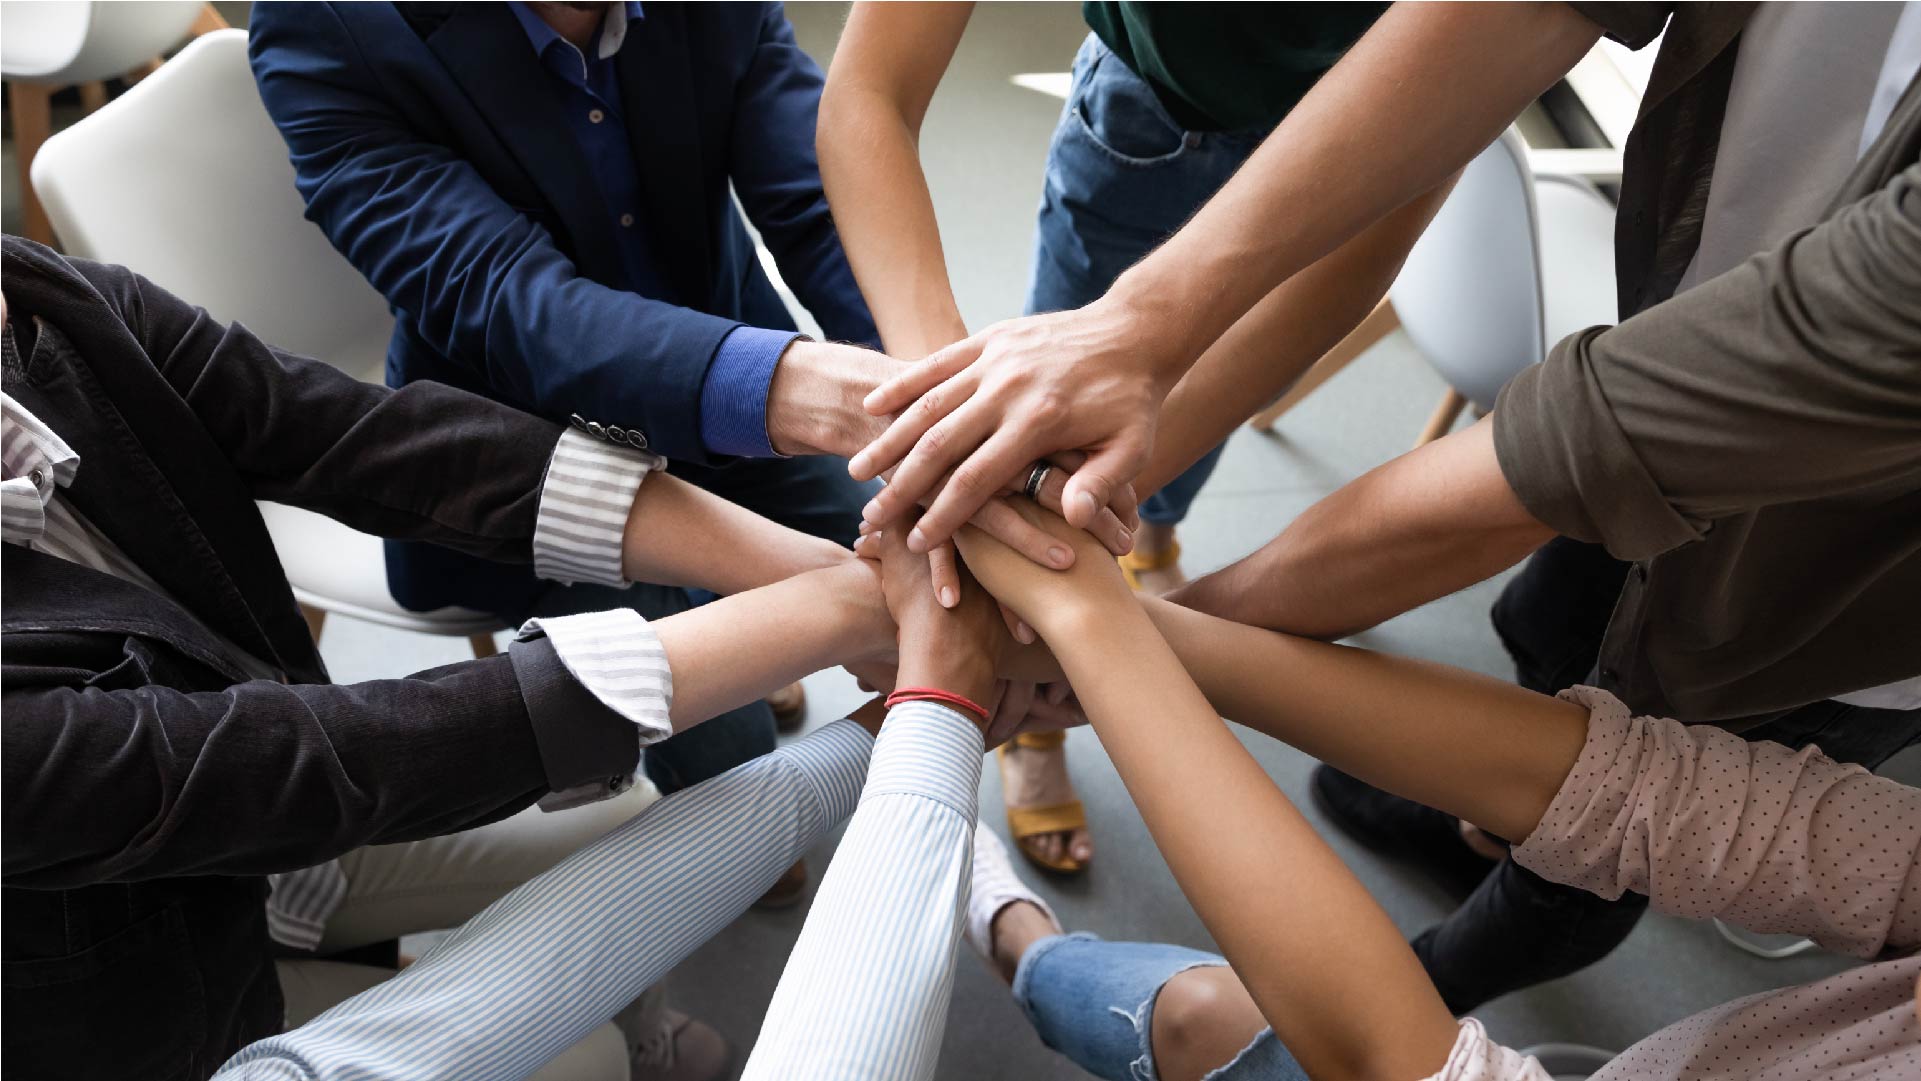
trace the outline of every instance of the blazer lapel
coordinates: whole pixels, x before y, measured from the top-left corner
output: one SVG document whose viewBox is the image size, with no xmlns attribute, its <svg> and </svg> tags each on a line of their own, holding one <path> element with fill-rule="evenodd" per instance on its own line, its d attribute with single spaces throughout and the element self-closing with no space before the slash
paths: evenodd
<svg viewBox="0 0 1921 1081">
<path fill-rule="evenodd" d="M 696 104 L 684 10 L 680 5 L 649 4 L 644 17 L 630 23 L 626 39 L 616 59 L 627 129 L 644 198 L 648 241 L 663 277 L 678 294 L 670 299 L 689 306 L 706 307 L 713 292 L 713 257 L 708 244 L 708 217 Z"/>
<path fill-rule="evenodd" d="M 588 162 L 571 137 L 560 106 L 524 32 L 505 4 L 462 4 L 425 40 L 566 226 L 573 255 L 588 276 L 604 282 L 625 281 L 617 246 L 605 223 L 611 219 Z"/>
</svg>

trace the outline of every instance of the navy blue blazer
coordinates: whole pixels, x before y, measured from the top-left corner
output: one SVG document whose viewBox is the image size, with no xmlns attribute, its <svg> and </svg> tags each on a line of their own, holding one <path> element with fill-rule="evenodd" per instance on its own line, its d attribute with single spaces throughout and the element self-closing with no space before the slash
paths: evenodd
<svg viewBox="0 0 1921 1081">
<path fill-rule="evenodd" d="M 779 3 L 679 4 L 650 0 L 617 57 L 623 104 L 643 190 L 642 225 L 659 260 L 660 296 L 629 292 L 604 202 L 560 112 L 560 101 L 512 11 L 498 3 L 271 3 L 253 7 L 249 56 L 266 107 L 288 144 L 308 216 L 389 301 L 399 320 L 386 358 L 391 385 L 427 378 L 478 392 L 552 420 L 579 415 L 642 432 L 652 449 L 685 464 L 717 464 L 698 432 L 702 386 L 720 341 L 738 325 L 791 329 L 794 324 L 762 270 L 731 194 L 735 191 L 799 298 L 832 338 L 872 343 L 877 336 L 835 232 L 819 179 L 813 139 L 823 75 L 796 43 Z M 515 611 L 535 587 L 525 571 L 398 545 L 389 551 L 389 583 L 400 603 L 421 609 L 456 603 L 499 612 Z"/>
</svg>

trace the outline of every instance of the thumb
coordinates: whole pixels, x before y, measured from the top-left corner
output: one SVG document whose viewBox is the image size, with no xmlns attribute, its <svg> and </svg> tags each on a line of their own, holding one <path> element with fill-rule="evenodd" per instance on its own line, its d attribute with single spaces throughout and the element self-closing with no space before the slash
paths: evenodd
<svg viewBox="0 0 1921 1081">
<path fill-rule="evenodd" d="M 1145 464 L 1147 455 L 1145 441 L 1123 432 L 1114 442 L 1090 453 L 1086 461 L 1068 478 L 1063 491 L 1063 514 L 1071 525 L 1085 529 L 1090 525 L 1101 510 L 1109 505 L 1117 492 L 1126 491 Z"/>
</svg>

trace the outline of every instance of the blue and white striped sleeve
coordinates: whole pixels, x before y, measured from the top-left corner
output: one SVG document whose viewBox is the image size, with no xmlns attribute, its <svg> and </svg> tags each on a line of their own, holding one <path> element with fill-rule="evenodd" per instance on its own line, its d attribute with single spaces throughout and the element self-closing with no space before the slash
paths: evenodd
<svg viewBox="0 0 1921 1081">
<path fill-rule="evenodd" d="M 345 1079 L 503 1081 L 525 1077 L 614 1014 L 740 914 L 856 803 L 873 742 L 856 723 L 842 720 L 710 781 L 658 801 L 632 820 L 500 899 L 400 975 L 335 1007 L 296 1030 L 256 1042 L 227 1062 L 216 1076 L 227 1081 L 340 1081 Z"/>
<path fill-rule="evenodd" d="M 583 582 L 619 587 L 630 584 L 622 574 L 622 541 L 635 496 L 645 475 L 664 466 L 664 459 L 647 452 L 602 442 L 571 428 L 564 431 L 557 442 L 542 487 L 532 544 L 534 571 L 540 577 L 568 584 Z"/>
<path fill-rule="evenodd" d="M 856 812 L 816 895 L 809 918 L 788 962 L 743 1075 L 743 1081 L 848 1081 L 908 1081 L 933 1077 L 951 993 L 956 951 L 967 906 L 983 740 L 977 727 L 951 708 L 911 701 L 890 711 L 874 750 L 873 763 Z"/>
</svg>

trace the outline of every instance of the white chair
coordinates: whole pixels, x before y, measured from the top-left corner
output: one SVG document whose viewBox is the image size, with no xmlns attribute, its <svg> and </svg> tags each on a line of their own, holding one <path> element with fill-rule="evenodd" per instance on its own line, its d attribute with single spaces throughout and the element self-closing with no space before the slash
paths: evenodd
<svg viewBox="0 0 1921 1081">
<path fill-rule="evenodd" d="M 90 112 L 106 102 L 105 78 L 120 76 L 136 78 L 150 70 L 159 56 L 191 34 L 226 26 L 212 8 L 196 0 L 157 0 L 145 3 L 92 3 L 69 0 L 8 0 L 0 5 L 0 75 L 8 81 L 22 189 L 25 234 L 31 239 L 50 244 L 53 236 L 28 180 L 35 153 L 51 132 L 51 94 L 66 86 L 79 84 L 83 103 Z"/>
<path fill-rule="evenodd" d="M 1289 408 L 1395 329 L 1402 329 L 1451 387 L 1416 441 L 1417 446 L 1445 435 L 1468 404 L 1485 414 L 1503 385 L 1568 333 L 1590 325 L 1616 322 L 1613 246 L 1614 207 L 1583 177 L 1532 172 L 1526 146 L 1511 128 L 1473 160 L 1408 257 L 1387 298 L 1353 332 L 1307 371 L 1285 396 L 1250 419 L 1250 426 L 1267 431 Z"/>
<path fill-rule="evenodd" d="M 224 320 L 242 322 L 269 342 L 331 363 L 360 379 L 378 380 L 394 320 L 381 296 L 334 250 L 318 228 L 306 221 L 286 149 L 263 107 L 247 64 L 245 31 L 232 29 L 205 34 L 117 100 L 45 142 L 32 175 L 69 254 L 127 265 Z M 323 517 L 291 506 L 260 504 L 296 596 L 317 638 L 325 612 L 338 612 L 379 624 L 428 634 L 468 637 L 477 656 L 491 655 L 499 622 L 484 613 L 453 607 L 420 614 L 402 609 L 387 591 L 381 542 Z"/>
</svg>

